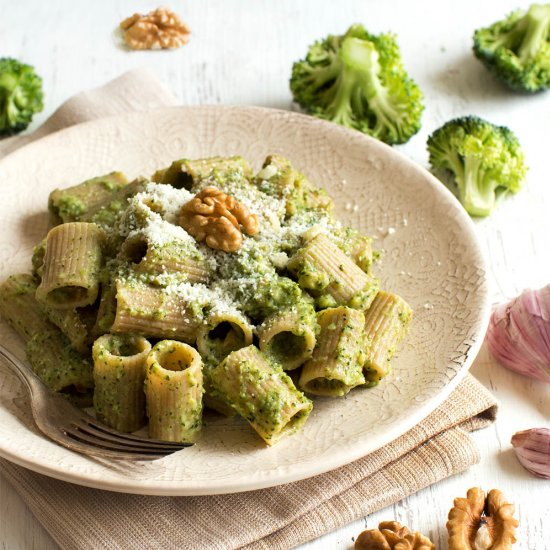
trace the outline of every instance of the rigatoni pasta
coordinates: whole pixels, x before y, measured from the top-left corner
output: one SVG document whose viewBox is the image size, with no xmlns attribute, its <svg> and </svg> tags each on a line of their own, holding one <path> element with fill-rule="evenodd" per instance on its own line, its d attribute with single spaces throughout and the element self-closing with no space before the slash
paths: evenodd
<svg viewBox="0 0 550 550">
<path fill-rule="evenodd" d="M 248 162 L 240 156 L 176 160 L 147 179 L 141 176 L 130 182 L 118 171 L 51 193 L 48 205 L 54 226 L 33 251 L 31 273 L 12 276 L 0 285 L 0 313 L 25 340 L 28 359 L 34 371 L 52 388 L 84 406 L 93 403 L 97 417 L 118 431 L 133 432 L 146 424 L 151 438 L 191 443 L 200 440 L 205 406 L 227 416 L 241 416 L 268 446 L 297 431 L 305 423 L 314 405 L 309 396 L 342 397 L 358 386 L 371 387 L 389 373 L 391 359 L 411 320 L 412 310 L 401 297 L 381 289 L 373 271 L 377 257 L 371 238 L 339 223 L 332 215 L 332 199 L 297 170 L 287 158 L 270 154 L 256 175 Z"/>
<path fill-rule="evenodd" d="M 248 162 L 243 158 L 239 156 L 231 157 L 213 157 L 202 159 L 183 159 L 175 161 L 167 168 L 159 170 L 152 176 L 152 180 L 160 183 L 169 184 L 177 188 L 182 188 L 191 189 L 199 185 L 205 180 L 215 179 L 223 182 L 227 177 L 232 175 L 236 172 L 248 179 L 253 178 L 253 172 Z"/>
<path fill-rule="evenodd" d="M 249 422 L 254 429 L 268 445 L 273 445 L 282 437 L 298 430 L 306 420 L 312 409 L 312 403 L 296 389 L 292 381 L 279 365 L 273 363 L 254 346 L 249 346 L 229 354 L 211 373 L 211 382 L 214 389 L 214 395 L 223 401 Z"/>
<path fill-rule="evenodd" d="M 390 362 L 398 345 L 405 336 L 412 317 L 412 309 L 401 297 L 389 292 L 380 291 L 365 316 L 365 345 L 366 349 L 365 374 L 368 381 L 377 382 L 390 373 Z"/>
<path fill-rule="evenodd" d="M 54 224 L 81 221 L 84 216 L 97 208 L 106 204 L 111 200 L 114 193 L 128 184 L 128 181 L 123 173 L 119 172 L 114 172 L 104 175 L 92 178 L 74 186 L 62 190 L 57 188 L 49 194 L 48 207 Z"/>
<path fill-rule="evenodd" d="M 0 314 L 21 337 L 26 343 L 34 336 L 54 328 L 42 309 L 37 302 L 35 297 L 37 286 L 35 279 L 29 274 L 23 273 L 9 276 L 0 286 Z"/>
<path fill-rule="evenodd" d="M 354 387 L 364 384 L 363 366 L 366 358 L 365 353 L 364 329 L 365 317 L 361 311 L 346 307 L 340 307 L 326 309 L 318 313 L 317 320 L 321 329 L 313 355 L 304 365 L 299 380 L 299 387 L 309 393 L 316 395 L 339 397 L 345 395 Z"/>
<path fill-rule="evenodd" d="M 368 309 L 378 290 L 378 281 L 363 271 L 347 256 L 324 234 L 320 233 L 308 242 L 288 260 L 287 268 L 298 278 L 298 284 L 304 289 L 317 296 L 325 296 L 332 300 L 335 305 L 346 305 L 363 310 Z"/>
<path fill-rule="evenodd" d="M 67 340 L 56 326 L 46 331 L 36 334 L 27 342 L 26 351 L 27 358 L 34 372 L 54 391 L 62 393 L 81 406 L 90 406 L 92 403 L 93 387 L 94 389 L 92 362 L 90 356 L 81 354 L 71 347 Z"/>
<path fill-rule="evenodd" d="M 145 232 L 136 232 L 127 238 L 121 249 L 121 255 L 124 260 L 133 264 L 136 270 L 147 273 L 158 273 L 167 272 L 178 273 L 185 276 L 190 283 L 208 283 L 210 271 L 197 247 L 174 236 L 162 236 L 156 240 Z"/>
<path fill-rule="evenodd" d="M 96 413 L 99 419 L 109 426 L 121 432 L 133 432 L 146 425 L 144 384 L 145 378 L 147 357 L 151 349 L 151 345 L 145 338 L 130 334 L 116 335 L 106 334 L 94 341 L 92 353 L 94 366 L 93 371 L 95 387 L 93 402 Z"/>
<path fill-rule="evenodd" d="M 195 341 L 197 331 L 203 317 L 202 309 L 198 308 L 178 292 L 146 285 L 139 282 L 120 280 L 116 284 L 116 312 L 111 331 L 115 333 L 134 333 L 152 337 L 177 339 L 191 344 Z"/>
<path fill-rule="evenodd" d="M 332 201 L 324 189 L 315 186 L 302 174 L 293 167 L 289 160 L 279 155 L 274 154 L 268 156 L 265 160 L 262 168 L 255 179 L 256 184 L 265 192 L 276 196 L 284 200 L 286 213 L 290 216 L 304 209 L 309 210 L 323 210 L 330 211 L 333 206 Z"/>
<path fill-rule="evenodd" d="M 33 371 L 54 391 L 61 392 L 78 404 L 83 406 L 91 404 L 93 384 L 92 373 L 92 365 L 89 357 L 81 354 L 71 346 L 67 338 L 48 318 L 42 306 L 35 298 L 37 284 L 29 274 L 20 274 L 11 276 L 0 285 L 0 314 L 18 333 L 26 343 L 26 354 Z"/>
<path fill-rule="evenodd" d="M 202 403 L 203 385 L 202 364 L 201 357 L 195 349 L 181 342 L 169 340 L 163 340 L 155 345 L 147 356 L 147 364 L 145 386 L 145 390 L 147 406 L 147 415 L 149 419 L 149 434 L 150 438 L 179 442 L 194 443 L 200 435 L 202 424 Z"/>
<path fill-rule="evenodd" d="M 48 319 L 62 331 L 68 338 L 73 348 L 81 353 L 88 353 L 92 340 L 90 327 L 86 324 L 86 313 L 84 309 L 79 310 L 72 308 L 61 309 L 53 307 L 47 304 L 42 304 L 42 307 Z"/>
<path fill-rule="evenodd" d="M 283 309 L 267 317 L 257 329 L 260 350 L 282 365 L 285 370 L 292 370 L 297 368 L 305 362 L 312 354 L 316 341 L 317 324 L 313 305 L 305 301 L 290 308 Z"/>
<path fill-rule="evenodd" d="M 217 308 L 209 312 L 205 321 L 199 328 L 196 335 L 196 345 L 202 357 L 211 362 L 218 362 L 222 360 L 231 352 L 247 346 L 251 344 L 253 339 L 253 327 L 243 314 L 236 309 L 232 308 Z"/>
<path fill-rule="evenodd" d="M 102 250 L 104 242 L 104 233 L 96 224 L 81 222 L 70 222 L 55 227 L 49 231 L 46 241 L 46 249 L 43 264 L 42 279 L 37 289 L 36 296 L 38 300 L 52 307 L 61 308 L 70 308 L 86 306 L 94 303 L 97 297 L 99 289 L 99 272 L 103 261 Z"/>
</svg>

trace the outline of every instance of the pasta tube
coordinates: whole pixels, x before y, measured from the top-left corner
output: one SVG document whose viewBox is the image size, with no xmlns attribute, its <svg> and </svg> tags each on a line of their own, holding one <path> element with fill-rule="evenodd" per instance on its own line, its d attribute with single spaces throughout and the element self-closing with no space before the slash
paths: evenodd
<svg viewBox="0 0 550 550">
<path fill-rule="evenodd" d="M 86 406 L 91 405 L 91 393 L 94 386 L 92 364 L 89 358 L 79 353 L 70 346 L 66 338 L 57 328 L 54 327 L 48 331 L 34 335 L 27 344 L 26 351 L 27 358 L 33 370 L 52 390 L 64 393 L 76 399 L 79 404 Z"/>
<path fill-rule="evenodd" d="M 145 413 L 145 401 L 144 386 L 147 356 L 151 350 L 151 346 L 145 338 L 133 335 L 115 335 L 107 334 L 97 339 L 93 344 L 92 353 L 94 365 L 93 372 L 95 387 L 93 402 L 98 418 L 107 425 L 121 432 L 133 432 L 144 426 L 146 422 Z"/>
<path fill-rule="evenodd" d="M 251 344 L 253 339 L 252 327 L 246 318 L 238 311 L 231 308 L 218 309 L 218 308 L 209 313 L 205 323 L 197 330 L 197 336 L 196 345 L 202 357 L 209 360 L 218 362 L 222 360 L 231 352 L 247 346 Z"/>
<path fill-rule="evenodd" d="M 37 284 L 30 274 L 15 274 L 7 278 L 0 286 L 0 313 L 13 329 L 27 342 L 35 335 L 46 332 L 54 328 L 37 302 L 35 296 Z"/>
<path fill-rule="evenodd" d="M 189 282 L 194 283 L 208 283 L 210 276 L 210 272 L 205 263 L 204 259 L 196 246 L 188 242 L 176 239 L 168 240 L 167 242 L 157 243 L 147 238 L 146 234 L 138 233 L 127 238 L 122 247 L 121 253 L 124 260 L 132 262 L 136 270 L 146 273 L 153 273 L 172 272 L 186 275 Z"/>
<path fill-rule="evenodd" d="M 81 353 L 87 353 L 91 344 L 89 329 L 84 318 L 87 312 L 73 308 L 69 309 L 62 309 L 54 308 L 48 305 L 44 304 L 42 306 L 49 320 L 54 324 L 66 335 L 70 342 L 72 347 Z"/>
<path fill-rule="evenodd" d="M 284 199 L 286 203 L 286 215 L 291 216 L 302 210 L 320 209 L 330 211 L 333 207 L 332 201 L 324 189 L 315 186 L 302 174 L 293 168 L 289 160 L 279 155 L 274 154 L 267 157 L 260 172 L 256 176 L 255 181 L 259 188 L 266 193 Z"/>
<path fill-rule="evenodd" d="M 214 366 L 205 361 L 203 368 L 203 376 L 204 390 L 203 401 L 204 407 L 211 409 L 225 416 L 230 417 L 234 416 L 237 414 L 235 410 L 221 398 L 217 397 L 213 388 L 211 381 L 211 372 Z"/>
<path fill-rule="evenodd" d="M 112 226 L 118 214 L 126 208 L 129 198 L 144 190 L 147 182 L 145 178 L 139 177 L 126 185 L 114 189 L 110 195 L 104 200 L 93 205 L 89 205 L 84 214 L 80 216 L 79 221 L 84 221 L 96 223 L 103 227 L 108 227 Z"/>
<path fill-rule="evenodd" d="M 68 338 L 72 347 L 83 354 L 88 351 L 88 328 L 81 315 L 76 309 L 59 310 L 37 302 L 35 296 L 37 284 L 31 274 L 17 274 L 9 277 L 0 287 L 0 312 L 26 342 L 36 334 L 49 331 L 53 329 L 52 323 L 60 329 Z"/>
<path fill-rule="evenodd" d="M 365 314 L 365 337 L 366 347 L 365 378 L 372 383 L 376 383 L 390 372 L 391 368 L 390 362 L 398 345 L 405 336 L 412 317 L 412 309 L 401 297 L 389 292 L 380 291 Z"/>
<path fill-rule="evenodd" d="M 98 337 L 110 331 L 115 319 L 117 306 L 116 295 L 116 286 L 110 282 L 101 283 L 100 300 L 95 323 L 92 329 L 92 335 Z"/>
<path fill-rule="evenodd" d="M 321 329 L 312 358 L 304 364 L 299 381 L 299 385 L 302 390 L 316 395 L 331 396 L 335 397 L 345 395 L 353 388 L 366 382 L 363 373 L 363 365 L 365 361 L 364 340 L 364 329 L 365 317 L 361 311 L 341 306 L 320 311 L 317 318 Z"/>
<path fill-rule="evenodd" d="M 190 346 L 183 343 L 171 340 L 163 340 L 153 347 L 147 358 L 147 364 L 145 388 L 147 411 L 149 422 L 149 436 L 156 439 L 192 443 L 196 442 L 200 434 L 202 426 L 202 405 L 203 383 L 202 364 L 200 356 L 196 350 Z"/>
<path fill-rule="evenodd" d="M 301 287 L 317 295 L 327 295 L 336 303 L 333 305 L 345 305 L 358 309 L 364 310 L 369 307 L 378 290 L 378 281 L 365 273 L 325 235 L 320 233 L 309 241 L 289 259 L 287 267 L 296 276 Z"/>
<path fill-rule="evenodd" d="M 268 317 L 257 329 L 260 350 L 270 356 L 286 370 L 291 370 L 297 368 L 311 356 L 316 342 L 315 332 L 317 328 L 314 307 L 306 302 L 302 302 L 290 308 L 281 310 Z"/>
<path fill-rule="evenodd" d="M 192 189 L 203 181 L 211 178 L 213 184 L 219 183 L 223 183 L 229 173 L 240 172 L 246 179 L 251 179 L 253 174 L 251 167 L 245 159 L 239 156 L 231 157 L 214 157 L 194 160 L 184 159 L 175 161 L 167 168 L 158 171 L 153 175 L 152 180 L 159 183 L 166 183 L 178 188 Z"/>
<path fill-rule="evenodd" d="M 192 303 L 190 298 L 183 297 L 175 292 L 170 292 L 165 289 L 129 281 L 118 280 L 116 284 L 116 315 L 111 328 L 112 332 L 132 333 L 161 338 L 173 338 L 189 343 L 195 343 L 197 330 L 203 319 L 202 306 L 198 303 Z"/>
<path fill-rule="evenodd" d="M 246 419 L 265 442 L 272 446 L 284 436 L 294 433 L 303 425 L 312 409 L 313 403 L 296 389 L 290 377 L 277 365 L 272 362 L 254 346 L 252 345 L 233 352 L 211 371 L 211 381 L 214 395 L 228 404 L 241 416 Z"/>
<path fill-rule="evenodd" d="M 46 240 L 45 237 L 42 241 L 33 247 L 33 252 L 31 260 L 32 268 L 32 275 L 39 281 L 41 280 L 43 272 L 43 265 L 46 249 Z"/>
<path fill-rule="evenodd" d="M 55 224 L 77 221 L 81 221 L 84 215 L 97 208 L 109 202 L 114 192 L 126 186 L 129 183 L 124 174 L 117 172 L 113 172 L 102 176 L 92 178 L 74 186 L 64 189 L 56 189 L 49 194 L 48 207 Z"/>
<path fill-rule="evenodd" d="M 91 391 L 93 387 L 92 366 L 90 361 L 71 347 L 68 340 L 55 325 L 50 322 L 35 297 L 36 284 L 30 274 L 19 274 L 11 276 L 0 285 L 0 312 L 5 319 L 26 342 L 26 355 L 32 369 L 52 390 L 65 393 L 77 404 L 84 406 L 91 404 Z"/>
<path fill-rule="evenodd" d="M 377 253 L 373 251 L 372 244 L 372 238 L 361 234 L 356 230 L 350 227 L 340 227 L 331 230 L 331 240 L 366 273 L 370 274 L 372 265 L 377 257 Z"/>
<path fill-rule="evenodd" d="M 80 307 L 94 303 L 98 295 L 99 283 L 99 272 L 102 262 L 102 247 L 104 240 L 104 233 L 97 225 L 89 223 L 75 222 L 59 225 L 50 230 L 47 237 L 42 280 L 37 289 L 36 296 L 38 300 L 52 307 L 65 308 Z"/>
</svg>

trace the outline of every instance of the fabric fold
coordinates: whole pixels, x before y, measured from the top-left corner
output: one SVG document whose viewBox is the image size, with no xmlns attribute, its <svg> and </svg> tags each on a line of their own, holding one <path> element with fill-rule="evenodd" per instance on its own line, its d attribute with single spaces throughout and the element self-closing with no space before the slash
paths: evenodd
<svg viewBox="0 0 550 550">
<path fill-rule="evenodd" d="M 143 68 L 129 71 L 100 87 L 77 94 L 66 101 L 33 133 L 11 137 L 0 140 L 0 158 L 29 143 L 64 128 L 95 119 L 139 111 L 147 111 L 176 105 L 177 101 L 170 91 L 160 82 L 150 70 Z"/>
<path fill-rule="evenodd" d="M 357 461 L 333 471 L 297 482 L 268 489 L 243 493 L 197 497 L 160 497 L 129 495 L 82 487 L 43 476 L 3 461 L 2 466 L 4 473 L 28 506 L 62 548 L 79 549 L 116 549 L 144 547 L 154 549 L 172 549 L 289 548 L 318 537 L 376 510 L 398 501 L 419 490 L 451 475 L 464 471 L 479 460 L 478 451 L 467 430 L 483 428 L 495 420 L 496 403 L 484 387 L 468 375 L 447 400 L 421 423 L 393 442 Z M 124 529 L 131 524 L 133 529 Z"/>
</svg>

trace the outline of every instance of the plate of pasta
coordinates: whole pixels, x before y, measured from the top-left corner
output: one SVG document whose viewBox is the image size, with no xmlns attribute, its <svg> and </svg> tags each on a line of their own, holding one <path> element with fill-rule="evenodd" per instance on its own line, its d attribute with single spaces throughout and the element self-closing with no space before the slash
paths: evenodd
<svg viewBox="0 0 550 550">
<path fill-rule="evenodd" d="M 0 367 L 0 456 L 39 472 L 86 486 L 143 494 L 198 495 L 253 490 L 299 480 L 342 466 L 383 446 L 415 425 L 445 399 L 466 373 L 481 344 L 490 311 L 484 263 L 470 220 L 453 196 L 427 171 L 382 143 L 361 134 L 300 114 L 256 107 L 199 106 L 173 108 L 94 121 L 66 129 L 20 149 L 0 162 L 3 227 L 0 250 L 0 335 L 4 344 L 25 360 L 47 385 L 117 430 L 192 445 L 162 459 L 127 466 L 79 455 L 45 438 L 35 429 L 23 390 L 10 373 Z"/>
</svg>

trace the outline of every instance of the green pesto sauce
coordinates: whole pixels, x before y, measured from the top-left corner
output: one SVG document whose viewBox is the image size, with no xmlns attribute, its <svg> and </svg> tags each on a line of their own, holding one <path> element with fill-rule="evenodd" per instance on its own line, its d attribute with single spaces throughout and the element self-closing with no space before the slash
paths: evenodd
<svg viewBox="0 0 550 550">
<path fill-rule="evenodd" d="M 341 380 L 322 378 L 311 380 L 308 384 L 308 390 L 313 392 L 317 392 L 328 395 L 341 397 L 347 394 L 349 390 L 349 385 L 347 385 Z"/>
<path fill-rule="evenodd" d="M 74 387 L 83 392 L 94 387 L 92 372 L 92 363 L 90 358 L 82 355 L 71 347 L 67 338 L 58 331 L 51 330 L 34 335 L 27 344 L 26 349 L 27 358 L 34 372 L 54 391 L 61 391 L 65 388 Z"/>
<path fill-rule="evenodd" d="M 284 331 L 276 335 L 271 339 L 269 347 L 269 352 L 273 355 L 275 359 L 284 362 L 284 360 L 291 360 L 303 355 L 306 349 L 306 343 L 303 336 L 288 331 Z"/>
<path fill-rule="evenodd" d="M 268 359 L 269 369 L 261 368 L 251 361 L 243 360 L 239 362 L 238 367 L 229 372 L 224 362 L 211 372 L 211 380 L 214 390 L 214 396 L 220 398 L 231 406 L 235 411 L 249 422 L 262 428 L 269 438 L 280 431 L 288 420 L 285 411 L 289 404 L 306 404 L 303 412 L 299 413 L 293 418 L 291 428 L 296 429 L 306 419 L 311 409 L 312 404 L 300 391 L 296 389 L 291 379 L 276 362 Z M 230 382 L 224 381 L 231 378 Z"/>
<path fill-rule="evenodd" d="M 68 195 L 64 195 L 66 196 L 61 197 L 57 203 L 57 207 L 58 213 L 62 219 L 67 220 L 73 219 L 74 220 L 78 220 L 86 211 L 86 206 L 84 202 L 78 198 Z"/>
</svg>

